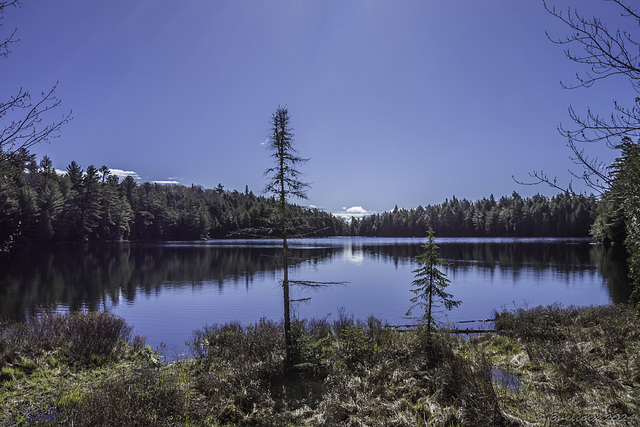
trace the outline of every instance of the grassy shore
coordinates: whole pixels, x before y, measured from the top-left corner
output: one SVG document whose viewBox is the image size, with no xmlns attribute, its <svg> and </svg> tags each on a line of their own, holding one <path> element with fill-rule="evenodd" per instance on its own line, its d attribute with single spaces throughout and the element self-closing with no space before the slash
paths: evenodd
<svg viewBox="0 0 640 427">
<path fill-rule="evenodd" d="M 107 313 L 45 314 L 28 323 L 6 323 L 0 326 L 0 425 L 120 425 L 124 426 L 177 425 L 233 426 L 237 425 L 462 426 L 631 426 L 640 424 L 640 322 L 637 311 L 619 306 L 568 308 L 552 306 L 496 314 L 496 333 L 465 339 L 441 330 L 430 333 L 423 327 L 404 332 L 393 330 L 373 317 L 361 322 L 343 314 L 335 321 L 317 320 L 296 322 L 293 327 L 295 366 L 285 372 L 282 325 L 265 320 L 250 326 L 233 323 L 211 326 L 195 332 L 191 343 L 192 358 L 165 363 L 140 338 L 131 336 L 131 329 L 122 319 Z"/>
</svg>

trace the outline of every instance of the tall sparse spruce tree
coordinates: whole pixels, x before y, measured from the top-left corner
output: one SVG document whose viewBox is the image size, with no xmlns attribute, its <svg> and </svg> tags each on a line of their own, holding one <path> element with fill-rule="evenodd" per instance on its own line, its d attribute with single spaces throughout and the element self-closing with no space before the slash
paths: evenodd
<svg viewBox="0 0 640 427">
<path fill-rule="evenodd" d="M 434 231 L 430 228 L 427 235 L 428 243 L 422 246 L 426 251 L 417 257 L 417 261 L 421 266 L 412 272 L 415 273 L 415 279 L 412 283 L 413 287 L 412 291 L 416 296 L 410 300 L 413 304 L 406 313 L 408 317 L 414 308 L 419 307 L 423 308 L 424 312 L 421 319 L 427 322 L 427 330 L 431 331 L 432 324 L 435 323 L 433 315 L 433 308 L 438 305 L 439 300 L 448 311 L 462 303 L 452 299 L 453 295 L 446 292 L 445 288 L 449 286 L 450 280 L 446 278 L 446 274 L 439 270 L 437 266 L 443 266 L 448 264 L 439 258 L 439 248 L 435 243 Z"/>
<path fill-rule="evenodd" d="M 297 151 L 293 146 L 293 133 L 290 124 L 290 118 L 286 107 L 278 107 L 276 111 L 272 116 L 270 124 L 271 125 L 268 143 L 268 149 L 272 151 L 271 156 L 274 160 L 275 165 L 265 171 L 265 175 L 269 180 L 266 187 L 265 192 L 276 197 L 279 203 L 279 229 L 282 240 L 283 276 L 282 287 L 283 291 L 285 344 L 286 348 L 286 362 L 289 366 L 292 362 L 291 355 L 291 338 L 290 334 L 291 324 L 288 265 L 289 265 L 287 234 L 289 220 L 288 211 L 288 199 L 293 198 L 307 199 L 306 189 L 310 186 L 300 180 L 301 174 L 297 167 L 309 160 L 299 156 Z"/>
</svg>

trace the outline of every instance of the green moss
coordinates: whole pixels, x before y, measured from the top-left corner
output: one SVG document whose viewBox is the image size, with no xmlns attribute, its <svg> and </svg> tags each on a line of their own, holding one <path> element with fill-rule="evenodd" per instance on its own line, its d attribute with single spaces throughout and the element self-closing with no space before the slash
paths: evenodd
<svg viewBox="0 0 640 427">
<path fill-rule="evenodd" d="M 77 405 L 81 403 L 86 394 L 80 385 L 76 385 L 71 387 L 67 390 L 63 392 L 59 399 L 58 403 L 61 407 L 73 405 Z"/>
<path fill-rule="evenodd" d="M 26 375 L 24 371 L 18 367 L 13 367 L 5 366 L 0 369 L 0 379 L 3 388 L 11 388 L 17 382 L 22 379 L 26 377 Z"/>
</svg>

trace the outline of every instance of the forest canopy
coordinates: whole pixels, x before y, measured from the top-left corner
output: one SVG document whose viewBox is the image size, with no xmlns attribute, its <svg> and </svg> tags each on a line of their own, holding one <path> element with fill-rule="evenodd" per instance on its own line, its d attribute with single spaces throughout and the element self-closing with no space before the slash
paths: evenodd
<svg viewBox="0 0 640 427">
<path fill-rule="evenodd" d="M 85 170 L 75 162 L 71 162 L 63 176 L 55 171 L 49 158 L 45 156 L 40 162 L 24 149 L 5 155 L 0 165 L 0 241 L 7 245 L 13 240 L 19 242 L 153 240 L 195 240 L 215 238 L 254 238 L 277 237 L 278 202 L 272 197 L 256 196 L 247 187 L 244 192 L 226 191 L 221 184 L 216 189 L 205 189 L 200 186 L 164 185 L 145 182 L 139 185 L 131 176 L 121 181 L 105 167 L 88 166 Z M 474 202 L 454 197 L 441 204 L 409 209 L 400 209 L 346 221 L 316 208 L 290 205 L 291 215 L 290 236 L 295 237 L 360 236 L 423 237 L 430 226 L 438 236 L 555 237 L 587 236 L 596 215 L 596 197 L 562 193 L 550 198 L 539 195 L 525 199 L 515 192 L 510 196 L 496 199 L 492 196 Z"/>
</svg>

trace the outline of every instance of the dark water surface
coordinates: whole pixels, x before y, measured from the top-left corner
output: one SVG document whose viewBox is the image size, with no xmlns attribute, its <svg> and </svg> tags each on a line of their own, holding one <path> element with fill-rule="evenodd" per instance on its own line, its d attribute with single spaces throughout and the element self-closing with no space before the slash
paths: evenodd
<svg viewBox="0 0 640 427">
<path fill-rule="evenodd" d="M 0 317 L 21 321 L 44 306 L 61 310 L 107 310 L 125 318 L 135 328 L 134 333 L 145 336 L 152 347 L 165 343 L 174 356 L 184 351 L 184 342 L 190 338 L 192 330 L 210 324 L 235 320 L 250 324 L 262 318 L 282 319 L 281 271 L 278 240 L 218 240 L 202 242 L 177 242 L 161 244 L 124 243 L 59 245 L 48 248 L 19 248 L 0 267 Z M 436 313 L 442 323 L 489 318 L 494 310 L 559 303 L 566 305 L 594 305 L 625 301 L 629 294 L 623 262 L 603 247 L 589 244 L 588 240 L 544 239 L 437 239 L 442 258 L 453 264 L 443 268 L 452 283 L 448 290 L 463 304 L 451 311 Z M 308 302 L 294 304 L 294 313 L 301 318 L 335 318 L 340 308 L 360 319 L 375 315 L 393 324 L 412 323 L 404 317 L 410 303 L 415 258 L 426 240 L 405 238 L 330 238 L 292 240 L 291 245 L 294 260 L 289 279 L 349 283 L 320 289 L 292 289 L 292 299 L 312 297 Z"/>
</svg>

